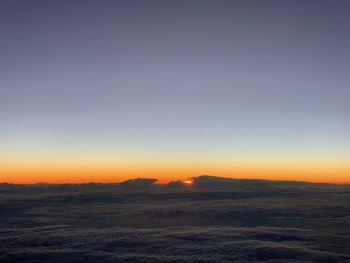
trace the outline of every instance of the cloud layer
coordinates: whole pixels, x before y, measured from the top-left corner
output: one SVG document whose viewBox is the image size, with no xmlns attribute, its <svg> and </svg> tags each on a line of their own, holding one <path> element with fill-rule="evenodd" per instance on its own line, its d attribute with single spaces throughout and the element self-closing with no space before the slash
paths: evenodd
<svg viewBox="0 0 350 263">
<path fill-rule="evenodd" d="M 193 186 L 169 187 L 150 184 L 150 181 L 134 181 L 126 188 L 116 184 L 54 185 L 30 185 L 24 186 L 4 184 L 0 185 L 0 262 L 152 262 L 320 262 L 350 262 L 350 190 L 348 186 L 246 180 L 240 181 L 203 177 L 195 180 Z"/>
</svg>

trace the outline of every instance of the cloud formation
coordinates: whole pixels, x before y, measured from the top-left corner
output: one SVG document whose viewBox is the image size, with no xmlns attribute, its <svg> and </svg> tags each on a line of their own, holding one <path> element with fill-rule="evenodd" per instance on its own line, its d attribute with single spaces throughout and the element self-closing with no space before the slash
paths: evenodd
<svg viewBox="0 0 350 263">
<path fill-rule="evenodd" d="M 232 180 L 208 177 L 200 177 L 190 186 L 183 185 L 179 182 L 165 186 L 153 184 L 152 180 L 133 180 L 128 183 L 129 189 L 117 184 L 47 185 L 16 185 L 6 184 L 0 185 L 0 262 L 149 262 L 271 262 L 350 262 L 350 209 L 349 204 L 350 190 L 349 186 L 287 182 Z"/>
</svg>

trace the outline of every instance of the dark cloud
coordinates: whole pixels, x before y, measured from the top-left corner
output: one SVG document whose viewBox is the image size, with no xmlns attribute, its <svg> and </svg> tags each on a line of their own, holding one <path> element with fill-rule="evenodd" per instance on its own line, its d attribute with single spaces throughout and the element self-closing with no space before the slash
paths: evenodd
<svg viewBox="0 0 350 263">
<path fill-rule="evenodd" d="M 0 258 L 2 262 L 29 262 L 33 260 L 40 262 L 57 262 L 67 259 L 74 262 L 103 262 L 229 262 L 236 260 L 247 261 L 291 260 L 325 262 L 344 262 L 350 259 L 350 254 L 327 251 L 320 247 L 320 243 L 323 239 L 327 239 L 327 235 L 321 235 L 315 231 L 298 229 L 265 227 L 243 228 L 217 227 L 187 227 L 140 229 L 121 228 L 99 229 L 72 229 L 66 226 L 58 226 L 50 228 L 33 228 L 17 231 L 11 234 L 3 235 L 1 239 L 2 246 Z M 334 242 L 333 247 L 340 246 Z"/>
<path fill-rule="evenodd" d="M 117 184 L 47 185 L 18 185 L 4 184 L 0 186 L 0 262 L 161 262 L 322 262 L 350 262 L 350 186 L 252 180 L 230 180 L 211 177 L 196 177 L 192 186 L 182 185 L 179 181 L 168 185 L 155 185 L 152 179 L 139 179 L 128 181 L 129 190 Z"/>
<path fill-rule="evenodd" d="M 120 183 L 120 185 L 123 189 L 130 190 L 145 190 L 151 187 L 157 180 L 158 179 L 148 178 L 138 178 L 136 179 L 131 179 Z"/>
</svg>

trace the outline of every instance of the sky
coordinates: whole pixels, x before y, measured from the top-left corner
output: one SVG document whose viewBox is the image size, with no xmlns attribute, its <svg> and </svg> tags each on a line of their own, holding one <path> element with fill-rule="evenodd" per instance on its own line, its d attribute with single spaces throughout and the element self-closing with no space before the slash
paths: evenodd
<svg viewBox="0 0 350 263">
<path fill-rule="evenodd" d="M 211 1 L 179 0 L 147 1 L 69 0 L 1 0 L 0 8 L 0 182 L 26 183 L 43 182 L 57 183 L 82 182 L 115 182 L 134 177 L 154 177 L 163 182 L 205 174 L 244 178 L 255 178 L 325 182 L 350 183 L 350 1 L 340 0 L 274 0 Z"/>
</svg>

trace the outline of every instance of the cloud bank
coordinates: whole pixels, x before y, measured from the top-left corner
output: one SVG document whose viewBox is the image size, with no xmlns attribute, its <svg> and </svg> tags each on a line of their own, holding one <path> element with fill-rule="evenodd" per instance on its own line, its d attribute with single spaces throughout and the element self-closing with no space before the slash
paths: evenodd
<svg viewBox="0 0 350 263">
<path fill-rule="evenodd" d="M 123 184 L 39 185 L 18 185 L 4 184 L 0 185 L 0 262 L 167 262 L 329 262 L 350 262 L 350 187 L 345 185 L 315 184 L 295 182 L 280 182 L 256 180 L 235 180 L 204 176 L 195 179 L 191 187 L 177 182 L 167 185 L 157 185 L 153 179 L 136 179 Z"/>
</svg>

